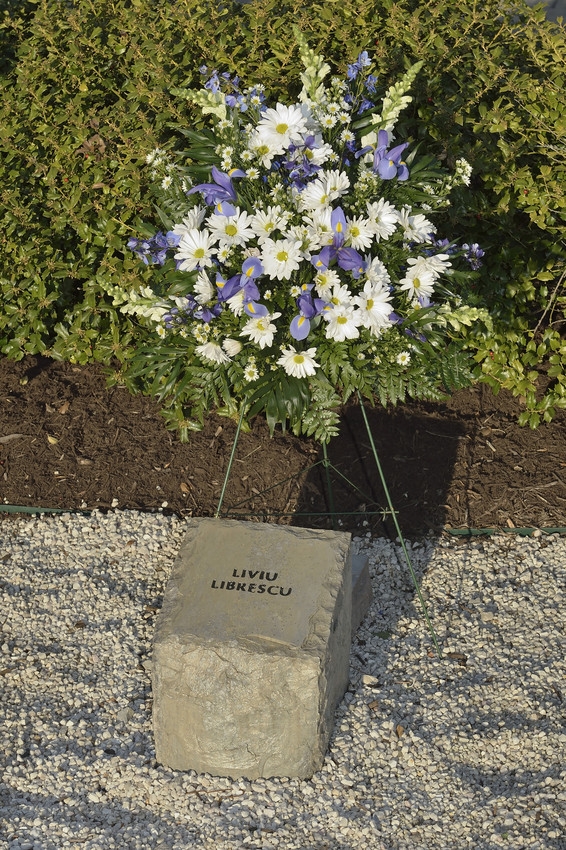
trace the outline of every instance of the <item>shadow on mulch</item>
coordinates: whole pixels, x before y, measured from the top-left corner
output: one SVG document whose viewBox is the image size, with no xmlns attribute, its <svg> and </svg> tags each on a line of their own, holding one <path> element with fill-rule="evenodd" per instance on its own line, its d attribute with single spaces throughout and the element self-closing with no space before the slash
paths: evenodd
<svg viewBox="0 0 566 850">
<path fill-rule="evenodd" d="M 157 405 L 148 398 L 132 396 L 122 387 L 107 388 L 103 369 L 92 365 L 81 367 L 37 357 L 27 357 L 16 363 L 0 357 L 0 501 L 7 505 L 70 509 L 108 509 L 167 510 L 183 516 L 212 516 L 217 509 L 236 430 L 236 422 L 215 416 L 208 417 L 204 428 L 184 444 L 165 427 Z M 554 527 L 566 525 L 566 413 L 560 412 L 555 421 L 534 431 L 517 426 L 518 404 L 507 392 L 494 397 L 485 386 L 458 392 L 446 403 L 412 402 L 399 408 L 366 410 L 385 477 L 404 534 L 415 535 L 446 527 Z M 279 432 L 271 439 L 265 422 L 259 418 L 239 439 L 222 506 L 224 515 L 318 527 L 331 527 L 328 515 L 333 506 L 343 530 L 395 534 L 360 409 L 353 404 L 343 411 L 341 433 L 328 445 L 328 478 L 320 448 L 314 441 Z"/>
</svg>

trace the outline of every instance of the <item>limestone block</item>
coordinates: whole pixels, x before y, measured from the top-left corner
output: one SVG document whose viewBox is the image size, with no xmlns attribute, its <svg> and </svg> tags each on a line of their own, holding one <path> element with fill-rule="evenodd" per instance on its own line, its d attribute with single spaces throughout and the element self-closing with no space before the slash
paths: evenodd
<svg viewBox="0 0 566 850">
<path fill-rule="evenodd" d="M 154 708 L 153 717 L 157 761 L 170 767 L 224 776 L 252 778 L 274 776 L 310 777 L 322 764 L 333 726 L 335 710 L 348 685 L 351 629 L 351 563 L 349 534 L 258 523 L 204 518 L 191 520 L 173 570 L 156 626 L 152 668 Z"/>
</svg>

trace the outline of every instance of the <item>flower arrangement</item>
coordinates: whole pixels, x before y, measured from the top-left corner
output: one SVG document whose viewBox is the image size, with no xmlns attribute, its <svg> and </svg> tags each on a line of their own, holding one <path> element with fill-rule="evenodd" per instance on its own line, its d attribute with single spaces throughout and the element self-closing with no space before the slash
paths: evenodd
<svg viewBox="0 0 566 850">
<path fill-rule="evenodd" d="M 411 100 L 408 92 L 423 63 L 416 63 L 380 97 L 378 81 L 365 50 L 347 70 L 345 79 L 329 76 L 331 68 L 295 31 L 304 69 L 298 102 L 268 106 L 262 86 L 243 87 L 238 78 L 202 67 L 203 90 L 173 90 L 200 108 L 213 127 L 200 131 L 181 128 L 189 148 L 177 158 L 158 149 L 146 158 L 157 186 L 163 230 L 146 238 L 132 237 L 127 245 L 145 264 L 155 266 L 155 284 L 127 292 L 112 288 L 114 303 L 146 324 L 149 340 L 128 365 L 131 380 L 144 380 L 148 389 L 168 406 L 170 422 L 183 430 L 199 427 L 204 415 L 212 409 L 230 416 L 265 414 L 272 433 L 277 423 L 325 442 L 338 431 L 338 407 L 354 393 L 385 404 L 411 397 L 441 398 L 446 390 L 470 383 L 470 370 L 464 343 L 469 326 L 489 318 L 472 297 L 471 281 L 484 253 L 478 247 L 439 237 L 431 217 L 448 204 L 451 190 L 470 181 L 470 165 L 459 159 L 452 174 L 393 136 L 400 114 Z"/>
</svg>

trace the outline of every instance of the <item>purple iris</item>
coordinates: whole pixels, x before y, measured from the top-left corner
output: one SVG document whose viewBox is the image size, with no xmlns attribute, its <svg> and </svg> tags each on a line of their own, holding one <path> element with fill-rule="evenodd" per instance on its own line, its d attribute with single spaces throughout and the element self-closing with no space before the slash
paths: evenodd
<svg viewBox="0 0 566 850">
<path fill-rule="evenodd" d="M 351 81 L 356 79 L 359 73 L 364 67 L 368 67 L 371 63 L 371 61 L 367 52 L 368 51 L 362 51 L 359 55 L 355 63 L 349 64 L 347 70 L 347 78 Z"/>
<path fill-rule="evenodd" d="M 469 245 L 467 243 L 462 245 L 463 250 L 466 251 L 465 256 L 466 259 L 473 270 L 478 270 L 482 265 L 481 258 L 485 255 L 485 251 L 481 249 L 479 245 L 476 243 Z"/>
<path fill-rule="evenodd" d="M 336 207 L 331 214 L 331 225 L 334 233 L 332 245 L 323 247 L 319 254 L 311 256 L 311 262 L 317 270 L 324 271 L 328 269 L 331 263 L 335 260 L 340 268 L 347 271 L 351 271 L 354 278 L 359 278 L 365 267 L 365 263 L 361 255 L 353 248 L 344 246 L 347 224 L 344 212 L 341 207 Z"/>
<path fill-rule="evenodd" d="M 299 313 L 292 321 L 290 327 L 290 332 L 295 340 L 303 340 L 308 336 L 311 326 L 311 320 L 322 313 L 328 303 L 321 298 L 313 298 L 311 292 L 314 284 L 309 284 L 303 287 L 304 291 L 300 295 L 297 300 L 297 305 L 299 309 Z"/>
<path fill-rule="evenodd" d="M 147 265 L 154 264 L 163 266 L 167 258 L 167 251 L 171 248 L 176 247 L 179 243 L 180 238 L 172 232 L 165 233 L 159 232 L 149 239 L 140 239 L 133 237 L 128 240 L 127 247 L 140 259 Z"/>
<path fill-rule="evenodd" d="M 199 184 L 190 189 L 187 194 L 192 194 L 199 191 L 203 194 L 206 204 L 211 205 L 220 204 L 224 202 L 236 202 L 237 198 L 236 192 L 232 184 L 232 177 L 245 177 L 245 172 L 237 168 L 229 175 L 221 171 L 214 165 L 211 170 L 211 175 L 214 182 Z"/>
<path fill-rule="evenodd" d="M 258 258 L 252 257 L 245 260 L 242 266 L 242 273 L 235 275 L 227 280 L 223 279 L 221 275 L 217 274 L 216 283 L 218 292 L 217 297 L 219 302 L 226 301 L 243 291 L 244 311 L 251 316 L 260 316 L 267 315 L 268 311 L 264 305 L 258 303 L 261 294 L 254 280 L 263 273 L 263 267 Z"/>
<path fill-rule="evenodd" d="M 399 181 L 404 181 L 408 179 L 409 173 L 407 166 L 401 159 L 402 154 L 409 144 L 404 143 L 395 147 L 387 151 L 388 137 L 388 133 L 384 130 L 380 130 L 378 134 L 378 144 L 374 154 L 373 170 L 378 172 L 382 179 L 388 180 L 397 177 Z"/>
</svg>

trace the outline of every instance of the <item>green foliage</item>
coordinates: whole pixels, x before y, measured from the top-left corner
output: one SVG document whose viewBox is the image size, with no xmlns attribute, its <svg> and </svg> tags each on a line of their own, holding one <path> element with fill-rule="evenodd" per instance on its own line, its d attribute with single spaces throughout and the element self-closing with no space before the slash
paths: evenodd
<svg viewBox="0 0 566 850">
<path fill-rule="evenodd" d="M 566 346 L 562 338 L 565 305 L 566 139 L 566 29 L 544 21 L 544 10 L 494 0 L 456 6 L 444 0 L 310 0 L 257 0 L 245 5 L 182 0 L 164 5 L 150 0 L 85 0 L 67 5 L 56 0 L 2 1 L 0 5 L 0 352 L 15 359 L 38 351 L 79 363 L 94 361 L 116 365 L 118 375 L 147 333 L 142 321 L 118 313 L 107 287 L 140 288 L 150 276 L 123 247 L 129 237 L 138 235 L 156 217 L 142 162 L 152 149 L 195 144 L 181 131 L 203 131 L 199 111 L 170 91 L 199 85 L 198 68 L 203 62 L 265 84 L 269 96 L 297 94 L 301 67 L 290 29 L 297 24 L 315 50 L 342 69 L 363 49 L 369 50 L 381 68 L 380 84 L 389 84 L 417 60 L 425 63 L 413 91 L 415 99 L 398 126 L 400 136 L 423 141 L 450 167 L 462 155 L 474 166 L 473 184 L 444 215 L 447 231 L 455 222 L 487 251 L 477 284 L 478 294 L 489 303 L 494 327 L 471 326 L 468 337 L 469 350 L 476 363 L 476 376 L 497 390 L 504 386 L 524 400 L 523 423 L 535 426 L 566 406 Z M 168 410 L 169 422 L 187 432 L 181 392 Z M 135 386 L 148 391 L 156 377 L 140 374 Z M 226 406 L 221 386 L 203 388 Z"/>
</svg>

